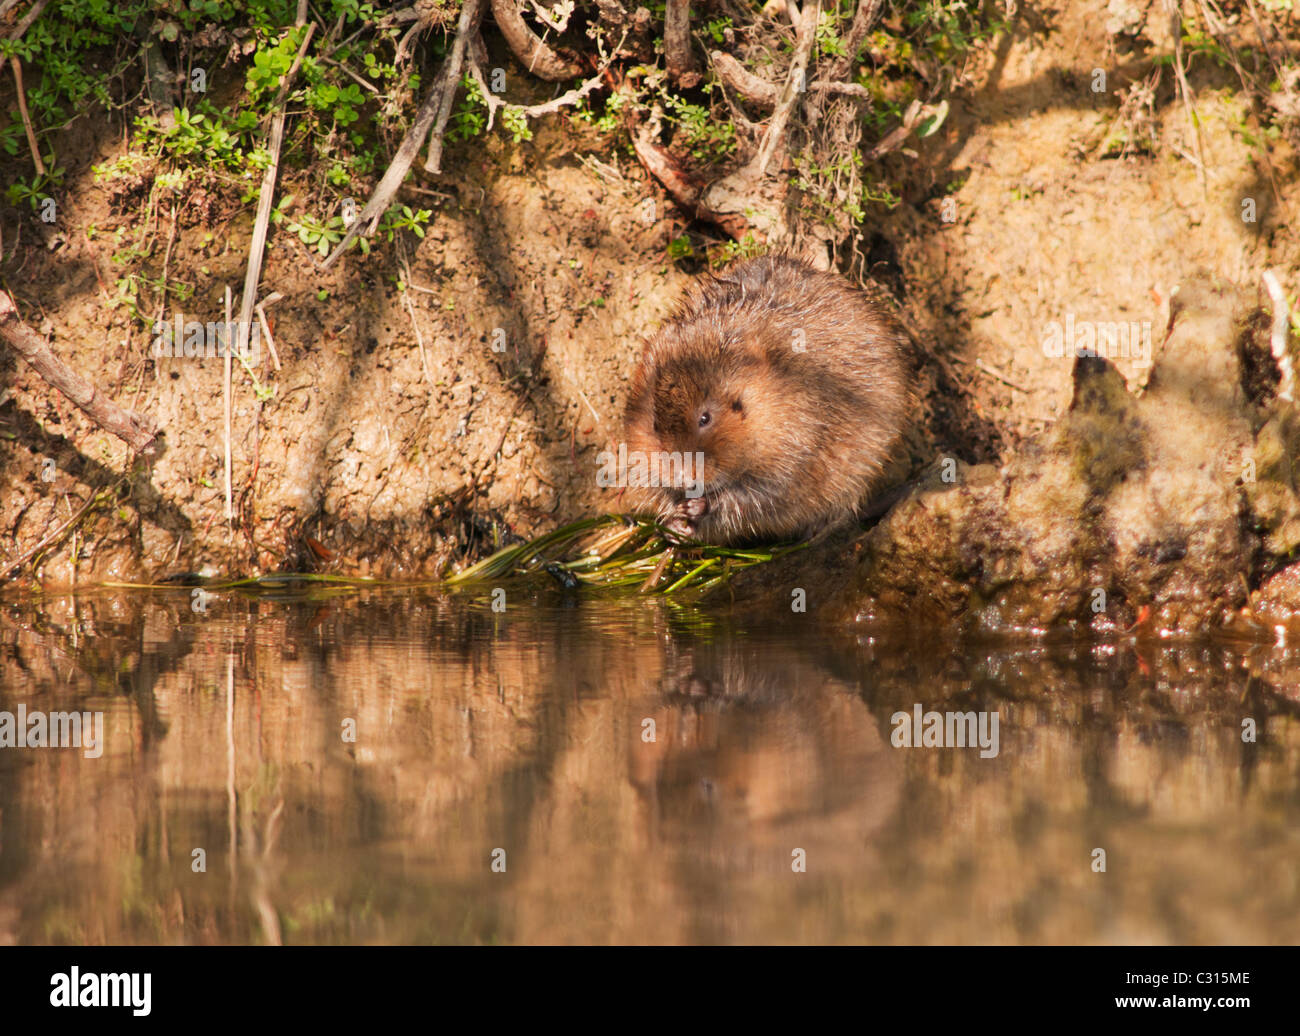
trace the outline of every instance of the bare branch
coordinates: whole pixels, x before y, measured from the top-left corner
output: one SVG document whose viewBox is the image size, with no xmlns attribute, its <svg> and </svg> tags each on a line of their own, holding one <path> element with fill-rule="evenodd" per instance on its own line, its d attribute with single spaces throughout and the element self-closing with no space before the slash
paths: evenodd
<svg viewBox="0 0 1300 1036">
<path fill-rule="evenodd" d="M 736 240 L 741 240 L 751 229 L 743 215 L 717 212 L 702 204 L 703 186 L 695 183 L 681 170 L 665 149 L 654 142 L 648 129 L 643 126 L 633 134 L 634 150 L 647 171 L 662 184 L 678 205 L 693 217 L 715 223 Z"/>
<path fill-rule="evenodd" d="M 796 27 L 796 43 L 790 73 L 758 152 L 741 173 L 740 179 L 756 180 L 765 174 L 778 148 L 783 142 L 786 127 L 794 108 L 797 99 L 806 80 L 806 72 L 815 38 L 819 7 L 817 0 L 807 0 Z"/>
<path fill-rule="evenodd" d="M 578 87 L 570 90 L 548 102 L 530 106 L 514 106 L 490 92 L 484 78 L 477 47 L 471 47 L 468 60 L 470 74 L 475 80 L 489 108 L 488 132 L 492 129 L 497 110 L 508 107 L 514 107 L 527 119 L 555 113 L 578 102 L 603 83 L 606 71 L 626 40 L 627 30 L 595 74 Z"/>
<path fill-rule="evenodd" d="M 418 111 L 415 120 L 403 139 L 391 164 L 367 203 L 333 251 L 321 264 L 322 268 L 329 268 L 361 233 L 371 233 L 399 190 L 424 141 L 437 120 L 437 154 L 431 144 L 430 159 L 436 172 L 440 166 L 442 132 L 446 122 L 469 40 L 475 31 L 483 9 L 484 0 L 466 0 L 461 12 L 455 42 L 442 70 Z"/>
<path fill-rule="evenodd" d="M 26 102 L 21 66 L 18 57 L 15 55 L 10 58 L 11 68 L 15 81 L 17 102 L 36 170 L 39 175 L 45 175 L 47 171 L 43 162 Z M 41 14 L 49 0 L 37 0 L 24 17 L 7 36 L 10 41 L 20 40 L 28 29 Z M 5 7 L 6 12 L 14 5 L 10 4 Z"/>
<path fill-rule="evenodd" d="M 263 263 L 286 120 L 285 104 L 292 84 L 317 27 L 314 20 L 307 29 L 293 62 L 281 81 L 275 100 L 269 145 L 270 161 L 263 175 L 241 299 L 238 341 L 240 355 L 244 355 L 248 344 L 257 290 Z M 306 5 L 305 0 L 300 0 L 296 28 L 301 28 L 305 21 Z"/>
<path fill-rule="evenodd" d="M 896 128 L 865 153 L 863 162 L 870 163 L 889 153 L 900 149 L 916 125 L 920 122 L 926 111 L 920 101 L 913 100 L 904 116 L 902 125 Z"/>
<path fill-rule="evenodd" d="M 21 67 L 19 58 L 15 55 L 10 58 L 11 68 L 15 82 L 18 107 L 37 174 L 41 176 L 46 175 L 47 171 L 42 159 L 34 129 L 27 107 Z"/>
<path fill-rule="evenodd" d="M 69 367 L 55 355 L 44 340 L 22 322 L 12 298 L 7 292 L 0 291 L 0 336 L 50 385 L 59 391 L 103 428 L 119 438 L 141 454 L 152 455 L 156 453 L 157 432 L 150 420 L 120 407 L 103 396 L 95 386 Z"/>
<path fill-rule="evenodd" d="M 769 83 L 745 69 L 737 59 L 721 51 L 712 51 L 711 59 L 719 80 L 728 89 L 760 107 L 774 108 L 779 100 L 779 91 L 776 85 Z M 867 101 L 872 101 L 871 93 L 861 85 L 821 79 L 807 85 L 808 91 L 837 94 Z"/>
<path fill-rule="evenodd" d="M 112 491 L 106 494 L 104 490 L 93 492 L 89 499 L 59 527 L 44 537 L 33 547 L 0 571 L 0 580 L 7 580 L 20 571 L 26 564 L 58 542 L 69 530 L 75 527 L 92 507 L 111 498 Z"/>
<path fill-rule="evenodd" d="M 849 74 L 864 39 L 880 15 L 885 0 L 860 0 L 853 21 L 847 34 L 843 40 L 844 54 L 837 58 L 831 63 L 827 78 L 833 80 L 842 80 Z"/>
<path fill-rule="evenodd" d="M 700 76 L 696 69 L 691 47 L 689 0 L 667 0 L 665 15 L 664 38 L 664 52 L 669 76 L 683 87 L 689 88 L 699 83 Z"/>
<path fill-rule="evenodd" d="M 516 58 L 533 74 L 547 81 L 556 82 L 574 78 L 582 72 L 581 65 L 561 57 L 536 35 L 527 25 L 515 0 L 491 0 L 492 11 L 498 26 Z"/>
<path fill-rule="evenodd" d="M 457 35 L 434 89 L 440 96 L 436 120 L 430 132 L 428 151 L 424 168 L 427 172 L 440 173 L 443 138 L 461 73 L 466 50 L 471 39 L 477 35 L 478 24 L 482 14 L 482 0 L 466 0 L 457 26 Z"/>
</svg>

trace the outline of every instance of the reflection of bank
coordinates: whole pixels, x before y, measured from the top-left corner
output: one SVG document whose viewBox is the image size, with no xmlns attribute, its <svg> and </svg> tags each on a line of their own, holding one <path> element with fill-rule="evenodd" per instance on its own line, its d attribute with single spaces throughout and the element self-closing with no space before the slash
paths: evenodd
<svg viewBox="0 0 1300 1036">
<path fill-rule="evenodd" d="M 633 748 L 630 776 L 644 803 L 648 820 L 661 842 L 684 849 L 690 868 L 701 879 L 705 869 L 770 875 L 791 874 L 796 850 L 805 851 L 809 876 L 853 875 L 856 882 L 875 861 L 871 841 L 891 816 L 900 796 L 902 764 L 882 738 L 876 721 L 855 688 L 835 678 L 791 647 L 732 640 L 681 645 L 661 682 L 662 704 L 650 713 L 657 738 Z"/>
</svg>

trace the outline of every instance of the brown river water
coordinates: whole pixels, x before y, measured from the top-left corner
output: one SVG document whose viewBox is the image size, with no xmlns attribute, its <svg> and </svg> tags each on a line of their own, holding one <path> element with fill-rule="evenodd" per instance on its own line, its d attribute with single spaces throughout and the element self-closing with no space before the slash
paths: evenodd
<svg viewBox="0 0 1300 1036">
<path fill-rule="evenodd" d="M 488 943 L 1293 943 L 1300 935 L 1300 652 L 1283 646 L 1119 640 L 1110 643 L 954 642 L 919 631 L 854 635 L 822 628 L 811 613 L 763 625 L 658 599 L 613 599 L 511 590 L 500 613 L 485 594 L 450 596 L 418 589 L 323 592 L 264 594 L 118 591 L 0 602 L 0 889 L 0 943 Z M 73 735 L 69 713 L 86 717 L 80 746 L 47 744 Z"/>
</svg>

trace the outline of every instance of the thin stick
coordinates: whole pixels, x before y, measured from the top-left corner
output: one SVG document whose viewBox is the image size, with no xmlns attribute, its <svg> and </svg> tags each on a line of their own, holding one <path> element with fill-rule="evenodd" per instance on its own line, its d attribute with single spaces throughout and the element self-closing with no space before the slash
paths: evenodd
<svg viewBox="0 0 1300 1036">
<path fill-rule="evenodd" d="M 160 297 L 158 311 L 159 321 L 165 315 L 168 287 L 167 279 L 170 261 L 178 230 L 178 211 L 176 203 L 173 203 L 172 224 L 165 252 L 160 281 L 161 279 Z"/>
<path fill-rule="evenodd" d="M 858 52 L 867 33 L 878 18 L 884 5 L 884 0 L 860 0 L 848 33 L 842 38 L 844 53 L 832 61 L 828 77 L 834 79 L 843 79 L 850 72 Z"/>
<path fill-rule="evenodd" d="M 377 95 L 380 93 L 379 89 L 369 82 L 354 72 L 344 64 L 327 58 L 320 58 L 321 62 L 337 68 L 341 70 L 356 82 L 363 88 Z"/>
<path fill-rule="evenodd" d="M 595 74 L 578 87 L 570 90 L 548 102 L 530 106 L 514 106 L 489 91 L 481 67 L 471 52 L 468 61 L 469 72 L 479 86 L 489 110 L 488 130 L 491 130 L 497 110 L 507 107 L 514 107 L 527 119 L 558 112 L 568 106 L 576 104 L 605 81 L 605 74 L 615 56 L 620 50 L 627 34 L 625 30 L 621 39 Z"/>
<path fill-rule="evenodd" d="M 103 428 L 113 434 L 143 455 L 150 456 L 156 452 L 157 431 L 150 420 L 123 408 L 101 395 L 97 387 L 62 362 L 35 332 L 22 323 L 13 300 L 7 292 L 0 291 L 0 337 L 28 362 L 42 379 L 59 391 Z"/>
<path fill-rule="evenodd" d="M 28 110 L 22 76 L 21 65 L 17 56 L 11 56 L 10 63 L 16 86 L 18 106 L 37 173 L 42 176 L 46 175 L 47 171 L 40 154 L 38 144 Z"/>
<path fill-rule="evenodd" d="M 796 26 L 796 45 L 788 79 L 784 88 L 758 152 L 741 175 L 756 181 L 764 175 L 782 139 L 797 99 L 806 80 L 806 72 L 815 38 L 819 11 L 819 2 L 808 0 Z"/>
<path fill-rule="evenodd" d="M 1282 70 L 1269 45 L 1268 38 L 1261 23 L 1253 0 L 1246 0 L 1246 4 L 1255 27 L 1257 35 L 1277 77 L 1281 80 Z M 1285 50 L 1283 60 L 1285 62 Z"/>
<path fill-rule="evenodd" d="M 316 29 L 316 22 L 311 22 L 292 64 L 282 80 L 274 105 L 275 113 L 273 117 L 269 150 L 271 159 L 263 177 L 242 296 L 238 340 L 240 354 L 245 356 L 251 331 L 251 322 L 265 250 L 286 116 L 284 105 L 291 85 Z M 307 4 L 305 0 L 299 0 L 297 28 L 304 24 Z"/>
<path fill-rule="evenodd" d="M 425 165 L 426 172 L 440 173 L 443 136 L 449 118 L 465 55 L 471 37 L 476 31 L 481 12 L 483 0 L 466 0 L 462 10 L 452 50 L 445 63 L 438 81 L 441 90 L 437 118 L 430 132 L 428 149 Z M 522 18 L 513 7 L 513 0 L 503 0 L 511 9 L 522 26 Z M 502 21 L 498 13 L 498 25 Z"/>
<path fill-rule="evenodd" d="M 925 109 L 919 100 L 913 100 L 904 114 L 903 123 L 888 134 L 864 154 L 864 162 L 873 162 L 887 154 L 897 150 L 903 146 L 915 125 L 920 121 Z"/>
<path fill-rule="evenodd" d="M 603 422 L 595 409 L 590 402 L 588 398 L 582 390 L 575 385 L 577 392 L 597 422 L 603 426 Z"/>
<path fill-rule="evenodd" d="M 408 312 L 416 335 L 424 376 L 427 384 L 433 385 L 422 334 L 417 320 L 415 311 L 407 293 L 404 289 L 400 295 Z"/>
<path fill-rule="evenodd" d="M 45 176 L 47 171 L 41 158 L 33 127 L 27 107 L 20 63 L 16 55 L 11 57 L 11 66 L 15 80 L 18 105 L 38 175 Z M 37 0 L 9 35 L 8 40 L 15 42 L 21 39 L 27 30 L 41 15 L 49 0 Z M 5 10 L 10 9 L 14 4 L 7 4 Z"/>
<path fill-rule="evenodd" d="M 230 333 L 232 314 L 232 300 L 230 288 L 228 284 L 225 289 L 225 336 L 223 392 L 224 412 L 224 473 L 225 495 L 225 517 L 228 523 L 233 519 L 232 483 L 232 451 L 231 447 L 232 429 L 232 365 L 233 353 L 230 340 Z"/>
<path fill-rule="evenodd" d="M 1181 0 L 1165 0 L 1170 14 L 1175 53 L 1174 70 L 1179 89 L 1199 159 L 1195 164 L 1204 195 L 1208 194 L 1208 187 L 1201 133 L 1194 106 L 1194 96 L 1185 73 L 1182 34 Z"/>
<path fill-rule="evenodd" d="M 265 315 L 263 303 L 259 302 L 256 306 L 256 311 L 262 331 L 267 341 L 268 348 L 276 371 L 281 371 L 281 365 L 269 324 Z"/>
</svg>

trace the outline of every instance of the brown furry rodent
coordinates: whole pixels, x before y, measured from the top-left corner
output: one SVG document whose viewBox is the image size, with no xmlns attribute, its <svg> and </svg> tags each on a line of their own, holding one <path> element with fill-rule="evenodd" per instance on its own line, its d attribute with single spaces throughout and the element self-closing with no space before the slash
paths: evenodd
<svg viewBox="0 0 1300 1036">
<path fill-rule="evenodd" d="M 646 470 L 659 488 L 632 489 L 633 507 L 652 514 L 678 535 L 715 543 L 784 538 L 812 534 L 848 520 L 880 482 L 910 415 L 912 391 L 902 332 L 886 312 L 839 277 L 783 255 L 744 261 L 705 281 L 647 344 L 633 381 L 625 417 L 627 454 L 650 457 Z M 665 454 L 702 459 L 700 469 L 685 471 Z"/>
</svg>

